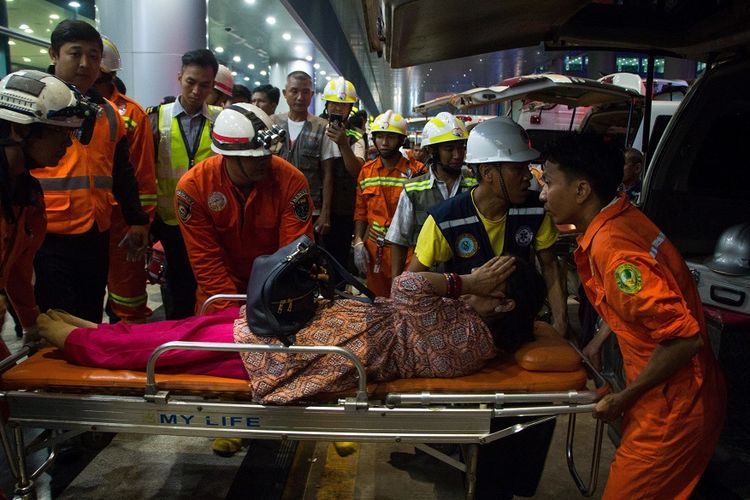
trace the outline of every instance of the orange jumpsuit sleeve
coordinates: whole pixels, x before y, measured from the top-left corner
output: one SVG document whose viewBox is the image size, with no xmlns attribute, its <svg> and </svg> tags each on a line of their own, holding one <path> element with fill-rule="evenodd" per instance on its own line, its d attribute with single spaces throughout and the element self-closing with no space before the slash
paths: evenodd
<svg viewBox="0 0 750 500">
<path fill-rule="evenodd" d="M 636 248 L 628 248 L 628 243 L 618 239 L 607 245 L 607 255 L 603 255 L 598 258 L 606 261 L 597 265 L 603 272 L 604 293 L 608 303 L 631 332 L 637 332 L 657 343 L 674 338 L 692 336 L 700 332 L 700 327 L 679 289 L 669 273 L 660 263 L 643 250 Z M 612 247 L 619 249 L 611 252 Z"/>
<path fill-rule="evenodd" d="M 193 178 L 184 177 L 178 182 L 175 203 L 177 212 L 189 210 L 189 216 L 178 218 L 180 228 L 198 287 L 197 296 L 206 298 L 215 294 L 244 292 L 238 289 L 232 280 L 223 256 L 225 250 L 219 245 L 220 237 L 210 217 L 207 206 L 204 201 L 208 198 L 202 191 Z M 223 302 L 217 305 L 214 309 L 225 309 L 233 305 L 229 303 Z M 195 305 L 200 308 L 200 303 Z"/>
<path fill-rule="evenodd" d="M 13 259 L 13 264 L 6 269 L 7 277 L 5 285 L 5 291 L 24 328 L 34 325 L 39 312 L 34 294 L 34 286 L 31 281 L 34 273 L 34 256 L 44 240 L 44 234 L 46 226 L 43 208 L 29 208 L 27 217 L 31 220 L 24 224 L 32 227 L 41 234 L 34 239 L 34 243 L 28 246 Z M 17 231 L 24 231 L 22 227 Z M 0 250 L 4 250 L 0 244 Z"/>
<path fill-rule="evenodd" d="M 281 185 L 286 187 L 286 197 L 288 202 L 283 205 L 283 209 L 280 215 L 279 248 L 292 242 L 302 235 L 306 235 L 310 238 L 314 239 L 312 219 L 313 205 L 308 182 L 304 175 L 300 171 L 294 170 L 283 176 L 288 177 L 279 179 Z"/>
<path fill-rule="evenodd" d="M 364 195 L 361 185 L 362 181 L 370 175 L 370 167 L 366 164 L 360 171 L 357 181 L 356 190 L 356 198 L 354 218 L 355 221 L 359 220 L 368 221 L 368 201 Z"/>
<path fill-rule="evenodd" d="M 136 103 L 130 103 L 133 111 L 129 109 L 131 121 L 127 123 L 128 137 L 130 148 L 130 158 L 134 168 L 142 208 L 149 216 L 149 222 L 153 221 L 156 207 L 156 191 L 155 158 L 154 145 L 150 122 L 147 114 Z"/>
</svg>

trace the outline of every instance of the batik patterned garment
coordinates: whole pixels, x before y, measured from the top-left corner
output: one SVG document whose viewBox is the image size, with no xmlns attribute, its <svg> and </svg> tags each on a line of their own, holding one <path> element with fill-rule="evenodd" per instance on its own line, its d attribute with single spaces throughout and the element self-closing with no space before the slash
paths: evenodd
<svg viewBox="0 0 750 500">
<path fill-rule="evenodd" d="M 391 299 L 379 299 L 372 305 L 352 300 L 338 300 L 330 304 L 320 306 L 311 322 L 296 335 L 295 345 L 327 345 L 344 347 L 352 351 L 364 364 L 369 382 L 418 377 L 438 378 L 462 376 L 479 370 L 486 361 L 495 357 L 496 351 L 490 331 L 476 312 L 463 302 L 435 296 L 429 283 L 419 274 L 405 273 L 394 280 Z M 356 386 L 356 370 L 346 358 L 331 354 L 292 354 L 276 352 L 250 352 L 241 354 L 250 379 L 254 400 L 263 403 L 283 404 L 310 397 L 319 393 L 339 392 Z M 248 328 L 244 308 L 234 326 L 235 343 L 280 344 L 278 340 L 255 336 Z"/>
</svg>

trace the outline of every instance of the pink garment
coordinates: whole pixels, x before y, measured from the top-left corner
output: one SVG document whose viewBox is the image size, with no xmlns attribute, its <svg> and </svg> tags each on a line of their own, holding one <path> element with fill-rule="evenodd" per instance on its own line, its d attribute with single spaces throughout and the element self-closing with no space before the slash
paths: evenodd
<svg viewBox="0 0 750 500">
<path fill-rule="evenodd" d="M 67 360 L 78 365 L 145 371 L 148 359 L 155 348 L 164 343 L 172 341 L 213 342 L 233 343 L 233 324 L 239 315 L 238 307 L 186 319 L 142 324 L 128 324 L 123 322 L 100 325 L 96 328 L 79 328 L 70 333 L 65 343 L 64 353 Z M 247 379 L 247 373 L 237 352 L 190 350 L 172 350 L 161 355 L 156 363 L 157 373 L 191 373 L 241 379 Z"/>
</svg>

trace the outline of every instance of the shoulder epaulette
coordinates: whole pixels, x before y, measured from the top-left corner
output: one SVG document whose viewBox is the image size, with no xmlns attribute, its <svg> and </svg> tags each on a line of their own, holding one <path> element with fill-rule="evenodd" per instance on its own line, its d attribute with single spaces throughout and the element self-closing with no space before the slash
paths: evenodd
<svg viewBox="0 0 750 500">
<path fill-rule="evenodd" d="M 146 108 L 146 113 L 150 115 L 151 114 L 158 114 L 159 109 L 161 105 L 159 104 L 160 105 L 150 106 Z"/>
</svg>

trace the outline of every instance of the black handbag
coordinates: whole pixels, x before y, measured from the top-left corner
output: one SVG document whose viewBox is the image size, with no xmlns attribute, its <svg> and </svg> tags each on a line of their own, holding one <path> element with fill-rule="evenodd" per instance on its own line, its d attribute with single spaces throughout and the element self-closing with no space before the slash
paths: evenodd
<svg viewBox="0 0 750 500">
<path fill-rule="evenodd" d="M 331 299 L 336 295 L 363 300 L 345 294 L 337 290 L 343 285 L 350 284 L 366 297 L 365 301 L 374 302 L 375 294 L 352 275 L 325 250 L 308 237 L 304 235 L 270 255 L 259 256 L 254 261 L 247 291 L 247 321 L 250 329 L 256 336 L 277 338 L 287 346 L 294 344 L 294 335 L 309 322 L 315 312 L 315 300 L 318 295 Z M 329 279 L 323 281 L 317 278 L 324 270 Z"/>
</svg>

